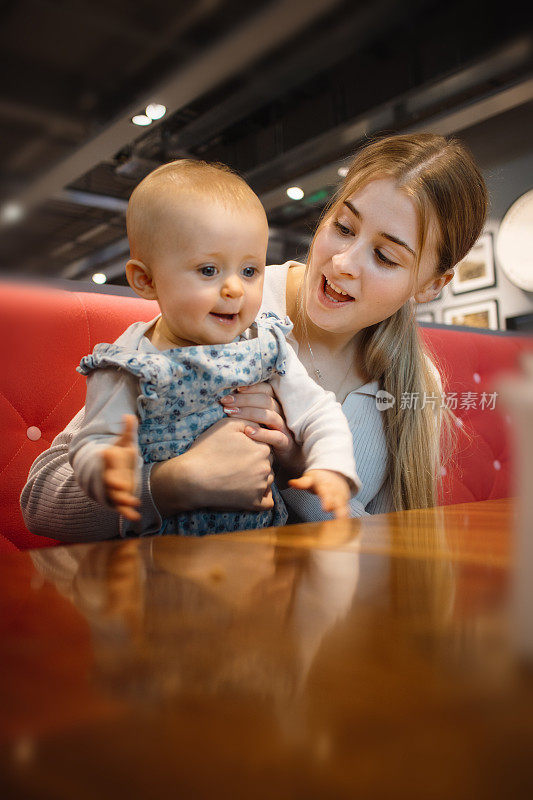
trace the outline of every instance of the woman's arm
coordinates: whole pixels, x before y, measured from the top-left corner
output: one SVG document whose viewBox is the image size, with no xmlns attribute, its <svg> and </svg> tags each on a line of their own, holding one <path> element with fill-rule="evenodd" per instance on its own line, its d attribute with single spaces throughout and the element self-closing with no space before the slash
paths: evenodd
<svg viewBox="0 0 533 800">
<path fill-rule="evenodd" d="M 86 542 L 125 536 L 156 533 L 162 525 L 162 516 L 208 506 L 253 510 L 272 507 L 270 488 L 272 482 L 270 446 L 252 441 L 244 433 L 245 422 L 237 420 L 222 420 L 202 435 L 186 453 L 167 462 L 143 465 L 140 477 L 140 523 L 132 523 L 90 499 L 77 484 L 69 460 L 69 445 L 74 435 L 82 429 L 83 409 L 54 440 L 50 448 L 39 455 L 32 466 L 21 496 L 21 507 L 26 526 L 34 534 L 47 536 L 67 542 Z"/>
<path fill-rule="evenodd" d="M 206 507 L 251 510 L 259 510 L 272 507 L 273 503 L 270 488 L 273 481 L 271 465 L 272 459 L 269 444 L 255 442 L 244 433 L 247 421 L 234 419 L 222 419 L 197 438 L 189 450 L 179 457 L 153 465 L 151 485 L 154 502 L 165 517 L 180 511 Z"/>
</svg>

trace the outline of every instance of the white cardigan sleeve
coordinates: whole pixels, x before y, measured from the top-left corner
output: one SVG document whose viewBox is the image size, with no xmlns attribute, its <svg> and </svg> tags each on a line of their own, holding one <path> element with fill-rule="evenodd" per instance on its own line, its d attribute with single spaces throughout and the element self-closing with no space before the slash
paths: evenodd
<svg viewBox="0 0 533 800">
<path fill-rule="evenodd" d="M 102 479 L 102 451 L 112 445 L 122 431 L 124 414 L 137 415 L 137 399 L 139 392 L 138 379 L 123 370 L 111 369 L 98 369 L 87 377 L 87 392 L 83 427 L 73 435 L 69 448 L 69 461 L 73 469 L 76 480 L 88 496 L 102 505 L 108 505 Z M 137 462 L 136 486 L 138 491 L 142 458 L 139 452 Z"/>
<path fill-rule="evenodd" d="M 302 444 L 306 469 L 322 469 L 335 471 L 342 474 L 348 479 L 353 493 L 358 491 L 361 484 L 356 471 L 351 432 L 341 406 L 337 401 L 334 394 L 323 389 L 310 377 L 291 346 L 287 344 L 287 356 L 284 375 L 276 374 L 271 380 L 271 384 L 282 406 L 287 424 L 294 436 L 297 443 Z"/>
</svg>

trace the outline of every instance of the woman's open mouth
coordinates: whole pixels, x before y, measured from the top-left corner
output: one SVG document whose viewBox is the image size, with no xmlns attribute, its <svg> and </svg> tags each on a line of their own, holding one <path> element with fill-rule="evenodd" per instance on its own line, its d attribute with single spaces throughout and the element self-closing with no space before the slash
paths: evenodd
<svg viewBox="0 0 533 800">
<path fill-rule="evenodd" d="M 354 298 L 338 286 L 324 276 L 322 276 L 323 280 L 321 285 L 319 294 L 322 301 L 328 304 L 333 304 L 338 305 L 353 302 Z"/>
</svg>

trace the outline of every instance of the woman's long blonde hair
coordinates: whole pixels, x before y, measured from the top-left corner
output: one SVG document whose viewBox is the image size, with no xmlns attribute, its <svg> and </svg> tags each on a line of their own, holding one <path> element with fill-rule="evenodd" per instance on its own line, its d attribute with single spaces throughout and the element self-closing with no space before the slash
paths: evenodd
<svg viewBox="0 0 533 800">
<path fill-rule="evenodd" d="M 368 380 L 377 380 L 397 401 L 382 414 L 389 461 L 388 473 L 394 506 L 397 510 L 435 506 L 440 470 L 440 453 L 441 425 L 436 423 L 436 418 L 446 422 L 450 416 L 445 407 L 439 415 L 442 391 L 437 372 L 419 336 L 415 318 L 415 304 L 409 301 L 390 317 L 363 330 L 359 339 L 358 366 Z M 487 213 L 488 197 L 484 180 L 470 153 L 456 140 L 432 134 L 392 135 L 367 145 L 354 158 L 343 183 L 325 210 L 321 225 L 329 220 L 339 205 L 375 178 L 392 178 L 398 188 L 412 200 L 418 212 L 419 227 L 418 258 L 415 270 L 416 276 L 431 220 L 437 223 L 437 254 L 436 275 L 442 275 L 464 258 L 481 234 Z M 418 399 L 417 408 L 402 407 L 401 396 Z M 422 399 L 433 395 L 437 398 L 435 405 L 422 403 Z"/>
</svg>

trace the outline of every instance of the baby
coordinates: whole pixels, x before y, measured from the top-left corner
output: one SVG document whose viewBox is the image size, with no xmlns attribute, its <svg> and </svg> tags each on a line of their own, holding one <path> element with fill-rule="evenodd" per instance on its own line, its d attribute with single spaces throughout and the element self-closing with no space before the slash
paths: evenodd
<svg viewBox="0 0 533 800">
<path fill-rule="evenodd" d="M 239 387 L 270 381 L 295 440 L 303 446 L 306 473 L 290 485 L 312 491 L 320 497 L 324 509 L 340 517 L 348 516 L 349 495 L 360 487 L 353 458 L 352 437 L 346 420 L 332 393 L 327 393 L 311 379 L 284 338 L 292 324 L 267 310 L 255 321 L 261 306 L 268 234 L 266 215 L 258 197 L 242 179 L 225 166 L 184 159 L 161 166 L 146 177 L 132 193 L 127 210 L 127 228 L 131 257 L 126 266 L 127 282 L 140 297 L 157 301 L 161 314 L 148 323 L 134 323 L 112 344 L 98 344 L 91 355 L 84 357 L 78 370 L 88 376 L 83 429 L 72 439 L 69 456 L 77 481 L 89 496 L 135 522 L 139 517 L 135 492 L 140 459 L 147 463 L 166 460 L 185 452 L 199 435 L 225 415 L 219 399 Z M 274 508 L 260 511 L 207 510 L 184 512 L 164 520 L 160 533 L 199 535 L 285 524 L 288 516 L 279 492 L 273 483 Z"/>
</svg>

